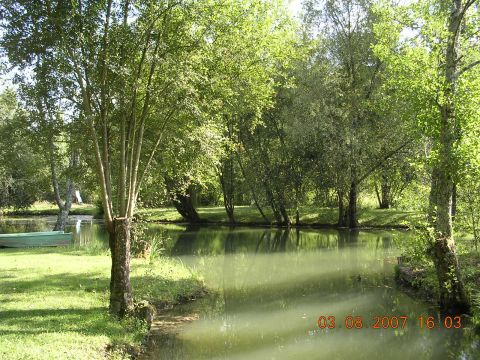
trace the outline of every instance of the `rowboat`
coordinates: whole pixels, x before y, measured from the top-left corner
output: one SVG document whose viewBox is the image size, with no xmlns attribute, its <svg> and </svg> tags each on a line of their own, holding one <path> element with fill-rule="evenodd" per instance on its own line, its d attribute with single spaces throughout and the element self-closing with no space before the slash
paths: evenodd
<svg viewBox="0 0 480 360">
<path fill-rule="evenodd" d="M 48 232 L 15 233 L 5 234 L 0 234 L 0 247 L 10 247 L 14 248 L 31 247 L 62 246 L 66 246 L 72 243 L 73 235 L 72 233 L 65 233 L 62 231 L 50 231 Z"/>
</svg>

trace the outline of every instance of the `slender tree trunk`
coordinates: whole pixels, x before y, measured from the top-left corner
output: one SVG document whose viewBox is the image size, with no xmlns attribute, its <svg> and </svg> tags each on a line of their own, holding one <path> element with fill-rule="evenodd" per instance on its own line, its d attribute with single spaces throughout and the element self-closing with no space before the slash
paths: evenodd
<svg viewBox="0 0 480 360">
<path fill-rule="evenodd" d="M 280 213 L 282 217 L 282 225 L 289 226 L 291 225 L 290 219 L 284 203 L 283 199 L 281 199 L 279 206 Z"/>
<path fill-rule="evenodd" d="M 223 195 L 224 205 L 226 212 L 228 218 L 231 225 L 235 225 L 234 210 L 234 202 L 233 179 L 227 179 L 223 172 L 219 177 L 221 185 Z"/>
<path fill-rule="evenodd" d="M 282 222 L 282 217 L 273 195 L 273 193 L 268 184 L 267 181 L 264 181 L 264 185 L 266 194 L 267 201 L 269 204 L 277 224 L 281 224 Z"/>
<path fill-rule="evenodd" d="M 381 191 L 381 201 L 382 199 L 380 206 L 381 209 L 389 209 L 391 205 L 391 187 L 386 176 L 382 174 Z"/>
<path fill-rule="evenodd" d="M 237 161 L 243 177 L 248 186 L 250 191 L 255 205 L 262 217 L 265 222 L 265 223 L 269 224 L 271 222 L 270 221 L 266 216 L 263 210 L 258 201 L 255 190 L 251 184 L 251 182 L 247 179 L 246 175 L 245 170 L 241 161 L 240 156 L 238 152 L 236 152 Z"/>
<path fill-rule="evenodd" d="M 133 301 L 132 290 L 130 280 L 130 229 L 131 223 L 129 218 L 114 218 L 113 225 L 110 234 L 110 243 L 112 259 L 110 293 L 110 312 L 121 318 L 133 310 Z"/>
<path fill-rule="evenodd" d="M 51 137 L 50 142 L 49 157 L 50 165 L 52 186 L 54 191 L 55 201 L 59 209 L 55 226 L 53 230 L 56 231 L 62 231 L 64 230 L 73 201 L 75 190 L 74 182 L 68 177 L 67 182 L 65 196 L 65 201 L 63 202 L 61 198 L 59 182 L 57 173 L 55 151 L 55 145 Z M 70 157 L 69 164 L 69 168 L 72 169 L 78 165 L 78 153 L 74 150 Z"/>
<path fill-rule="evenodd" d="M 357 211 L 357 185 L 355 181 L 352 181 L 351 184 L 349 192 L 348 203 L 348 208 L 346 209 L 345 216 L 346 217 L 344 222 L 347 227 L 352 228 L 357 228 L 358 226 Z"/>
<path fill-rule="evenodd" d="M 347 226 L 346 221 L 346 214 L 344 200 L 344 196 L 343 191 L 337 190 L 338 206 L 338 223 L 337 223 L 339 227 L 345 227 Z"/>
<path fill-rule="evenodd" d="M 376 182 L 375 182 L 374 186 L 377 199 L 379 208 L 380 210 L 382 207 L 382 200 L 379 189 L 378 190 L 378 186 Z"/>
<path fill-rule="evenodd" d="M 439 106 L 440 114 L 440 121 L 439 134 L 437 139 L 438 153 L 438 159 L 432 168 L 432 183 L 430 197 L 430 210 L 429 219 L 435 231 L 432 247 L 432 255 L 436 269 L 440 292 L 440 307 L 442 312 L 453 314 L 468 312 L 470 308 L 469 302 L 462 279 L 454 242 L 452 224 L 452 199 L 454 183 L 453 179 L 456 170 L 457 162 L 454 152 L 454 144 L 457 137 L 458 127 L 456 116 L 455 102 L 456 84 L 458 76 L 458 66 L 461 24 L 465 10 L 461 0 L 452 0 L 448 23 L 448 37 L 445 61 L 445 82 L 443 86 L 443 101 Z"/>
</svg>

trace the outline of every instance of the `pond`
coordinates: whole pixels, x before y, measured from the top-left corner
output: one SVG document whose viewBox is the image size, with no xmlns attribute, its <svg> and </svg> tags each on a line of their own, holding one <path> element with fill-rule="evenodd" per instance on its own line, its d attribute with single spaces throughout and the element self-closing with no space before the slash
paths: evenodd
<svg viewBox="0 0 480 360">
<path fill-rule="evenodd" d="M 147 226 L 146 237 L 167 239 L 163 245 L 165 255 L 177 257 L 201 275 L 211 291 L 205 298 L 179 306 L 162 316 L 170 324 L 179 323 L 175 327 L 157 330 L 150 339 L 145 359 L 437 359 L 480 359 L 480 341 L 470 330 L 466 319 L 442 319 L 432 305 L 412 298 L 396 286 L 394 280 L 394 266 L 399 252 L 397 244 L 411 234 L 399 231 L 341 231 L 326 229 L 283 230 L 262 228 L 248 228 L 192 227 L 152 224 Z M 86 218 L 76 218 L 67 230 L 74 231 L 75 246 L 107 247 L 107 237 L 102 224 Z M 55 218 L 38 219 L 6 221 L 0 224 L 0 232 L 48 230 Z"/>
</svg>

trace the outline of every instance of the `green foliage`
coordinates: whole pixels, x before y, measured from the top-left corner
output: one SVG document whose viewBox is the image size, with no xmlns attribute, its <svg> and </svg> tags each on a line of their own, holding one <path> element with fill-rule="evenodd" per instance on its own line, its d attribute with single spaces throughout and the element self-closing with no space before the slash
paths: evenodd
<svg viewBox="0 0 480 360">
<path fill-rule="evenodd" d="M 431 247 L 432 241 L 431 235 L 427 228 L 421 229 L 413 229 L 411 236 L 407 236 L 400 238 L 395 238 L 395 245 L 401 250 L 403 259 L 412 266 L 417 266 L 424 267 L 433 265 L 430 255 L 429 257 L 429 251 Z"/>
<path fill-rule="evenodd" d="M 24 130 L 26 126 L 25 115 L 18 105 L 15 93 L 11 90 L 6 90 L 0 94 L 0 205 L 0 209 L 10 207 L 17 208 L 26 208 L 35 202 L 42 194 L 48 186 L 48 174 L 41 157 L 36 153 L 24 135 Z"/>
</svg>

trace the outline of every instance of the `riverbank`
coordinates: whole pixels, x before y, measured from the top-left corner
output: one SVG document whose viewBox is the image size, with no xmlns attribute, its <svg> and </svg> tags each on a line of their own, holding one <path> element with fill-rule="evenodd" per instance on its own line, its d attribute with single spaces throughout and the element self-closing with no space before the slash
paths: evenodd
<svg viewBox="0 0 480 360">
<path fill-rule="evenodd" d="M 370 228 L 407 228 L 420 226 L 424 218 L 422 212 L 393 209 L 379 209 L 366 207 L 358 210 L 359 227 Z M 301 206 L 300 211 L 300 226 L 317 227 L 336 227 L 338 219 L 338 209 L 333 208 L 310 206 Z M 145 208 L 137 210 L 135 216 L 143 221 L 149 222 L 172 223 L 184 223 L 185 220 L 174 207 L 165 207 L 161 208 Z M 271 222 L 266 223 L 255 207 L 245 206 L 235 206 L 235 213 L 236 225 L 256 226 L 275 225 L 272 212 L 265 208 L 265 214 Z M 201 220 L 201 224 L 229 225 L 229 221 L 223 206 L 209 206 L 196 208 Z M 8 210 L 3 211 L 5 216 L 32 216 L 57 215 L 59 209 L 53 204 L 43 202 L 35 204 L 28 209 Z M 90 215 L 98 217 L 99 211 L 95 205 L 89 204 L 74 204 L 69 215 Z"/>
<path fill-rule="evenodd" d="M 438 281 L 433 263 L 426 261 L 419 263 L 406 261 L 396 266 L 396 278 L 397 282 L 415 297 L 422 298 L 435 304 L 439 298 Z M 480 253 L 472 249 L 472 251 L 462 253 L 458 255 L 458 259 L 466 289 L 470 296 L 472 311 L 472 319 L 477 331 L 480 331 Z"/>
<path fill-rule="evenodd" d="M 362 208 L 358 210 L 358 219 L 360 227 L 385 228 L 402 228 L 417 227 L 421 224 L 424 217 L 421 212 L 392 209 L 384 209 Z M 319 227 L 336 227 L 338 219 L 338 209 L 334 208 L 307 206 L 300 207 L 300 222 L 302 226 Z M 181 215 L 173 208 L 156 208 L 152 209 L 139 209 L 136 214 L 137 217 L 148 222 L 185 222 Z M 267 225 L 256 208 L 248 206 L 235 206 L 235 217 L 237 225 Z M 225 210 L 223 206 L 218 206 L 214 207 L 198 207 L 197 211 L 203 223 L 208 224 L 217 224 L 228 225 L 229 223 Z M 272 221 L 271 225 L 275 225 L 271 212 L 265 209 L 266 216 Z"/>
<path fill-rule="evenodd" d="M 37 202 L 28 208 L 24 209 L 3 209 L 3 215 L 6 216 L 54 216 L 58 215 L 59 210 L 55 204 L 47 202 Z M 99 210 L 97 206 L 92 204 L 73 204 L 69 214 L 72 215 L 87 215 L 96 216 L 99 214 Z"/>
<path fill-rule="evenodd" d="M 148 331 L 146 323 L 133 318 L 117 321 L 108 314 L 108 293 L 110 269 L 110 258 L 107 254 L 91 255 L 82 250 L 76 250 L 69 248 L 47 249 L 0 249 L 0 315 L 0 359 L 103 359 L 128 359 L 130 353 L 139 351 Z M 145 300 L 160 307 L 174 304 L 190 298 L 202 292 L 203 286 L 202 280 L 179 261 L 167 258 L 158 258 L 150 262 L 139 259 L 132 259 L 131 268 L 131 278 L 135 298 Z"/>
</svg>

